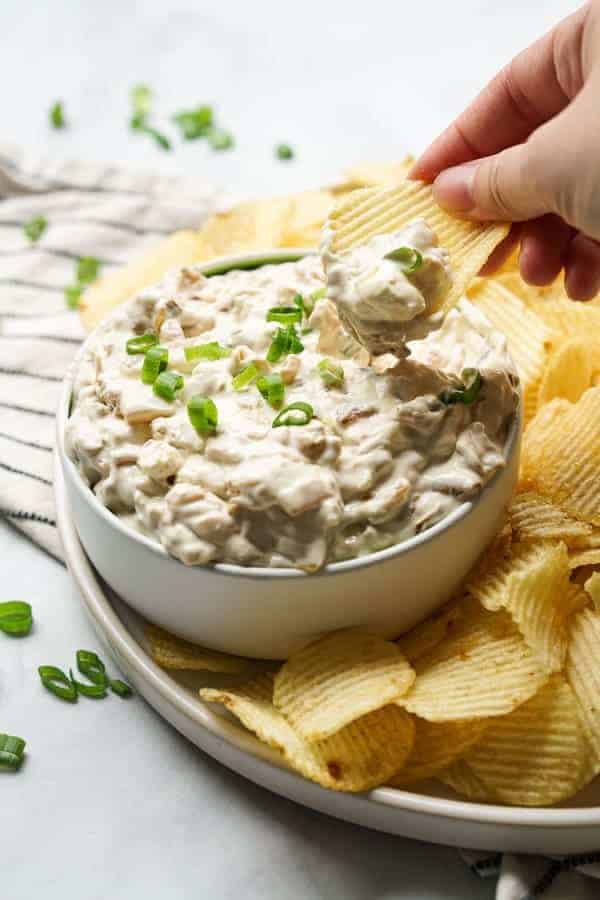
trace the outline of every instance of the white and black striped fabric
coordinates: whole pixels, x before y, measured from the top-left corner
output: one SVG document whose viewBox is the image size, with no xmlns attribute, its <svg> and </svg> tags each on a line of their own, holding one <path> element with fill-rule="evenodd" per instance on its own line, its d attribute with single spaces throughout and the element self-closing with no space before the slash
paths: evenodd
<svg viewBox="0 0 600 900">
<path fill-rule="evenodd" d="M 200 226 L 205 218 L 225 201 L 222 195 L 199 179 L 146 174 L 111 165 L 56 161 L 0 145 L 0 514 L 58 560 L 63 558 L 55 523 L 52 484 L 52 455 L 54 440 L 54 416 L 62 379 L 84 335 L 76 312 L 67 309 L 63 289 L 74 282 L 76 262 L 82 255 L 98 258 L 103 272 L 108 272 L 175 230 Z M 463 851 L 465 861 L 476 875 L 498 878 L 497 900 L 531 900 L 542 896 L 548 900 L 589 900 L 600 897 L 600 854 L 555 860 Z M 47 218 L 48 226 L 40 240 L 32 245 L 24 233 L 24 226 L 37 215 Z"/>
<path fill-rule="evenodd" d="M 67 308 L 63 289 L 74 282 L 78 258 L 88 255 L 97 258 L 105 274 L 179 228 L 197 228 L 224 198 L 214 189 L 197 178 L 159 176 L 115 166 L 75 162 L 61 162 L 0 145 L 0 514 L 59 560 L 62 555 L 55 523 L 52 484 L 53 421 L 62 379 L 84 335 L 76 312 Z M 40 240 L 32 245 L 24 231 L 25 224 L 41 215 L 49 222 Z"/>
</svg>

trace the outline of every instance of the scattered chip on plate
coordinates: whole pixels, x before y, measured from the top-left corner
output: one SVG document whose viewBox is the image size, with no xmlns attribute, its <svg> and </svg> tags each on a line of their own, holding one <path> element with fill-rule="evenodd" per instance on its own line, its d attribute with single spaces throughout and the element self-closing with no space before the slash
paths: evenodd
<svg viewBox="0 0 600 900">
<path fill-rule="evenodd" d="M 145 629 L 145 635 L 152 657 L 157 664 L 166 669 L 174 670 L 207 671 L 232 674 L 246 671 L 254 665 L 251 660 L 222 653 L 204 648 L 177 637 L 154 625 L 147 625 Z"/>
<path fill-rule="evenodd" d="M 584 586 L 585 591 L 592 601 L 595 612 L 600 613 L 600 572 L 594 572 L 585 583 Z"/>
<path fill-rule="evenodd" d="M 430 617 L 399 638 L 397 644 L 406 659 L 412 664 L 443 641 L 445 637 L 449 634 L 463 615 L 462 607 L 458 604 L 453 603 L 444 607 L 441 611 L 435 613 Z"/>
<path fill-rule="evenodd" d="M 477 782 L 490 791 L 490 798 L 512 805 L 543 806 L 554 804 L 575 794 L 590 777 L 589 747 L 572 690 L 562 676 L 554 675 L 536 695 L 509 714 L 491 721 L 480 739 L 465 755 L 462 761 L 472 772 Z"/>
<path fill-rule="evenodd" d="M 273 675 L 263 675 L 246 685 L 225 690 L 203 689 L 199 693 L 203 700 L 222 704 L 263 741 L 280 752 L 284 760 L 293 768 L 308 778 L 327 788 L 353 792 L 368 790 L 387 781 L 404 765 L 413 745 L 415 728 L 413 718 L 394 704 L 385 706 L 358 719 L 327 739 L 310 743 L 304 740 L 272 702 Z"/>
<path fill-rule="evenodd" d="M 593 356 L 589 338 L 573 337 L 561 342 L 551 353 L 540 380 L 536 408 L 540 407 L 556 397 L 562 397 L 572 402 L 576 402 L 584 392 L 592 385 L 593 363 Z"/>
<path fill-rule="evenodd" d="M 498 798 L 494 796 L 490 788 L 483 784 L 468 765 L 462 759 L 458 759 L 447 768 L 436 776 L 439 781 L 451 788 L 458 794 L 475 802 L 498 802 Z"/>
<path fill-rule="evenodd" d="M 561 542 L 513 544 L 506 555 L 495 559 L 491 567 L 467 582 L 467 589 L 487 609 L 492 611 L 504 608 L 509 612 L 529 647 L 534 653 L 540 664 L 549 672 L 559 671 L 564 663 L 567 641 L 566 621 L 571 610 L 565 602 L 569 585 L 569 567 L 566 545 Z"/>
<path fill-rule="evenodd" d="M 430 778 L 445 769 L 461 756 L 480 739 L 490 720 L 471 720 L 452 722 L 435 723 L 419 718 L 415 718 L 415 741 L 410 755 L 404 767 L 390 780 L 389 785 L 396 787 L 403 787 L 416 781 Z"/>
<path fill-rule="evenodd" d="M 579 707 L 584 727 L 592 749 L 592 767 L 595 774 L 600 774 L 600 611 L 589 609 L 584 609 L 572 618 L 571 637 L 567 658 L 566 677 L 579 703 Z"/>
<path fill-rule="evenodd" d="M 442 722 L 498 716 L 507 714 L 534 695 L 548 679 L 548 674 L 527 645 L 510 615 L 503 610 L 491 612 L 483 608 L 475 598 L 466 598 L 463 603 L 463 615 L 447 638 L 414 663 L 417 676 L 413 686 L 406 696 L 396 702 L 412 713 L 433 722 Z"/>
<path fill-rule="evenodd" d="M 390 703 L 405 694 L 414 681 L 415 673 L 396 644 L 360 629 L 349 629 L 331 633 L 311 643 L 290 656 L 276 675 L 273 700 L 275 705 L 304 739 L 314 741 L 329 737 L 354 720 Z"/>
<path fill-rule="evenodd" d="M 577 546 L 578 541 L 592 534 L 594 528 L 588 523 L 582 522 L 571 517 L 545 497 L 530 491 L 525 491 L 516 495 L 509 510 L 509 519 L 515 541 L 520 542 L 532 542 L 552 540 L 562 540 L 568 545 Z"/>
<path fill-rule="evenodd" d="M 523 436 L 521 449 L 520 472 L 520 490 L 531 490 L 538 468 L 542 466 L 546 444 L 561 418 L 571 407 L 571 403 L 563 398 L 555 398 L 540 409 L 526 427 Z"/>
</svg>

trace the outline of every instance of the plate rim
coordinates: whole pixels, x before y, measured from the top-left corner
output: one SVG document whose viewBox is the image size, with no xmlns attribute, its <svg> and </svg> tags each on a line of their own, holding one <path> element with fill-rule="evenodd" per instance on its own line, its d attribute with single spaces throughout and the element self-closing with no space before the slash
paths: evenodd
<svg viewBox="0 0 600 900">
<path fill-rule="evenodd" d="M 304 779 L 292 770 L 269 748 L 240 726 L 215 713 L 199 699 L 195 699 L 164 670 L 157 665 L 129 631 L 114 610 L 81 546 L 70 512 L 60 460 L 54 451 L 54 489 L 57 525 L 63 545 L 67 567 L 77 586 L 88 613 L 111 645 L 143 681 L 147 680 L 164 701 L 172 706 L 195 726 L 199 726 L 237 749 L 296 778 Z M 564 828 L 574 829 L 600 827 L 600 806 L 551 808 L 505 807 L 430 796 L 389 787 L 381 787 L 356 796 L 375 804 L 395 808 L 400 812 L 418 813 L 443 819 L 518 829 L 532 827 L 548 831 Z"/>
</svg>

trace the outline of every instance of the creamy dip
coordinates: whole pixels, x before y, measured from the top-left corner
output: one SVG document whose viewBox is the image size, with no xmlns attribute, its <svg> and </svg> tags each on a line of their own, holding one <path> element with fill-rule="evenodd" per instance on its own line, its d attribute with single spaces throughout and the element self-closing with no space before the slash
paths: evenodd
<svg viewBox="0 0 600 900">
<path fill-rule="evenodd" d="M 376 235 L 365 243 L 338 255 L 331 248 L 335 235 L 329 228 L 324 229 L 321 253 L 327 279 L 328 297 L 333 302 L 344 325 L 364 347 L 374 354 L 389 352 L 404 356 L 406 340 L 421 335 L 426 321 L 437 309 L 447 294 L 453 281 L 447 252 L 438 247 L 436 236 L 423 219 L 417 219 L 405 228 L 395 233 Z M 394 251 L 399 253 L 400 259 L 394 257 Z"/>
<path fill-rule="evenodd" d="M 516 376 L 503 339 L 466 300 L 440 323 L 433 322 L 424 338 L 407 343 L 405 359 L 388 354 L 374 359 L 344 330 L 332 301 L 324 297 L 325 272 L 317 255 L 298 261 L 205 278 L 195 267 L 169 273 L 160 284 L 139 293 L 106 321 L 88 342 L 75 374 L 73 406 L 67 429 L 67 451 L 100 502 L 134 528 L 160 542 L 169 553 L 189 565 L 223 561 L 250 566 L 291 566 L 314 572 L 328 562 L 361 556 L 398 542 L 433 525 L 477 493 L 504 461 L 503 448 L 517 403 Z M 127 353 L 127 341 L 150 332 L 168 352 L 168 372 L 179 373 L 184 383 L 171 400 L 159 396 L 141 377 L 145 357 Z M 274 307 L 302 310 L 302 320 L 293 324 L 295 339 L 277 361 L 267 362 L 289 325 L 266 319 Z M 219 418 L 214 431 L 196 430 L 187 407 L 192 397 L 213 403 Z M 481 379 L 474 402 L 464 403 L 463 369 L 476 368 Z M 278 392 L 259 391 L 257 378 L 242 384 L 253 373 L 277 376 Z M 303 408 L 281 418 L 306 423 L 272 426 L 283 408 L 299 401 Z M 188 358 L 210 343 L 219 358 Z M 446 268 L 443 253 L 423 246 L 424 255 Z M 385 273 L 376 276 L 385 298 Z"/>
</svg>

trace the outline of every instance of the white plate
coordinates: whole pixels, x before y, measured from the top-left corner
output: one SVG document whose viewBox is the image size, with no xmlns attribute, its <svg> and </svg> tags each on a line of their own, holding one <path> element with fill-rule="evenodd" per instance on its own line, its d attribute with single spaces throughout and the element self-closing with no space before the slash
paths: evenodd
<svg viewBox="0 0 600 900">
<path fill-rule="evenodd" d="M 219 761 L 257 784 L 308 807 L 344 820 L 382 831 L 431 842 L 489 850 L 556 854 L 589 852 L 600 848 L 600 778 L 563 808 L 535 809 L 495 806 L 459 801 L 432 784 L 431 791 L 419 793 L 383 787 L 362 795 L 345 794 L 326 790 L 286 769 L 271 751 L 235 722 L 216 712 L 198 699 L 197 688 L 209 679 L 189 673 L 176 677 L 165 672 L 152 661 L 143 645 L 143 620 L 110 592 L 94 570 L 81 547 L 69 510 L 60 466 L 55 464 L 55 481 L 57 519 L 69 568 L 78 586 L 97 632 L 137 691 L 165 718 L 197 746 Z"/>
</svg>

